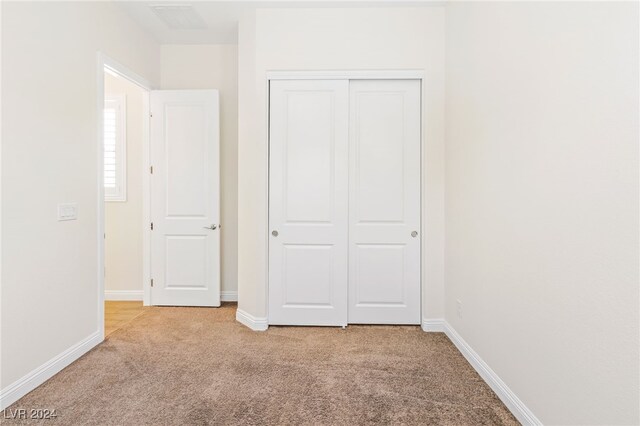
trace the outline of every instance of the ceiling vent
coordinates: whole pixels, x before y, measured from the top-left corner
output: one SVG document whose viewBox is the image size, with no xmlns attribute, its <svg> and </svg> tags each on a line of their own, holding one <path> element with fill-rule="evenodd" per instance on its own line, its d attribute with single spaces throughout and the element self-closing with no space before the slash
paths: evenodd
<svg viewBox="0 0 640 426">
<path fill-rule="evenodd" d="M 207 28 L 206 22 L 204 20 L 194 9 L 192 5 L 186 4 L 173 5 L 169 4 L 157 4 L 155 5 L 150 5 L 151 10 L 171 29 L 203 29 Z"/>
</svg>

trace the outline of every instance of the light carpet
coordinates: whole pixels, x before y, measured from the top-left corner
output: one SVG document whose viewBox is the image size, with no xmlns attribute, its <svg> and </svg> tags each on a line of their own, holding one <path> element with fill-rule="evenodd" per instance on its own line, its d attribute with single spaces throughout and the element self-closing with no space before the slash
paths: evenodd
<svg viewBox="0 0 640 426">
<path fill-rule="evenodd" d="M 58 417 L 42 424 L 87 425 L 187 425 L 225 424 L 270 425 L 304 424 L 311 425 L 403 424 L 460 425 L 515 425 L 517 421 L 443 333 L 424 333 L 418 326 L 350 326 L 346 329 L 311 327 L 271 327 L 267 332 L 253 332 L 235 321 L 236 305 L 226 304 L 219 308 L 186 308 L 154 307 L 110 335 L 106 341 L 13 405 L 11 409 L 56 409 Z M 3 424 L 27 424 L 24 420 L 4 420 Z"/>
</svg>

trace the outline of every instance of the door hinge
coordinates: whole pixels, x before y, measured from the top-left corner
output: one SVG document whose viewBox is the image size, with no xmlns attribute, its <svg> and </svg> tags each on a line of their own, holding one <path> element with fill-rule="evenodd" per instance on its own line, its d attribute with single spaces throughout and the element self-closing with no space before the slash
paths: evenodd
<svg viewBox="0 0 640 426">
<path fill-rule="evenodd" d="M 152 230 L 154 229 L 154 225 L 153 222 L 151 222 L 150 227 L 151 231 Z"/>
<path fill-rule="evenodd" d="M 153 166 L 150 166 L 150 173 L 153 174 Z"/>
<path fill-rule="evenodd" d="M 152 278 L 150 281 L 151 287 L 155 286 L 154 285 L 154 281 Z"/>
</svg>

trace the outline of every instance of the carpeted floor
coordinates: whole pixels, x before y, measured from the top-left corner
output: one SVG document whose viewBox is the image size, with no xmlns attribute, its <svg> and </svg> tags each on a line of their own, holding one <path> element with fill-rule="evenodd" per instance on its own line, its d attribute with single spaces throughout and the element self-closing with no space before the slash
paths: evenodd
<svg viewBox="0 0 640 426">
<path fill-rule="evenodd" d="M 447 338 L 442 333 L 423 333 L 419 327 L 349 326 L 345 331 L 338 328 L 272 327 L 266 332 L 252 332 L 235 321 L 235 305 L 229 304 L 217 309 L 152 307 L 127 325 L 111 334 L 105 342 L 12 406 L 11 409 L 56 409 L 58 417 L 42 424 L 86 425 L 293 424 L 390 424 L 508 425 L 519 424 Z M 27 424 L 25 420 L 4 420 L 3 424 Z"/>
</svg>

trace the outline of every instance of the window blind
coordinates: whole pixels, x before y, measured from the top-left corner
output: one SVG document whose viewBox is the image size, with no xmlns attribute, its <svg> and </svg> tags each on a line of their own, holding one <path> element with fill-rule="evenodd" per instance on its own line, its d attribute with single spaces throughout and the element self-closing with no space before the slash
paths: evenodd
<svg viewBox="0 0 640 426">
<path fill-rule="evenodd" d="M 104 177 L 105 199 L 113 201 L 123 201 L 126 199 L 125 190 L 125 148 L 125 124 L 124 105 L 123 96 L 117 97 L 108 97 L 105 99 L 104 114 Z"/>
</svg>

